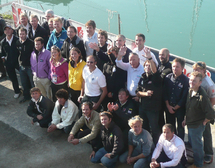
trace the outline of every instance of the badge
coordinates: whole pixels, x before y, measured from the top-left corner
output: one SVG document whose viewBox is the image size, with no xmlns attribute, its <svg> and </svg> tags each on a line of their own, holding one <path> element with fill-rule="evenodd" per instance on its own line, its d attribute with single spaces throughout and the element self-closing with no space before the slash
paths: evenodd
<svg viewBox="0 0 215 168">
<path fill-rule="evenodd" d="M 52 76 L 52 81 L 53 83 L 57 83 L 57 76 L 58 75 L 54 74 Z"/>
</svg>

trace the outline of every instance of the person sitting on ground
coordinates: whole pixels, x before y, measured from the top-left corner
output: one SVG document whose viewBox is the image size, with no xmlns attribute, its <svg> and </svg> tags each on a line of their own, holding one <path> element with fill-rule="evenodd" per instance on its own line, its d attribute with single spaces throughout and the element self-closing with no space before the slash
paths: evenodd
<svg viewBox="0 0 215 168">
<path fill-rule="evenodd" d="M 118 159 L 119 155 L 123 152 L 124 142 L 122 132 L 120 128 L 112 121 L 113 116 L 112 115 L 110 112 L 104 111 L 99 114 L 101 123 L 102 124 L 101 131 L 101 138 L 103 146 L 103 147 L 98 150 L 97 152 L 95 151 L 92 152 L 90 156 L 91 160 L 91 162 L 96 163 L 101 163 L 106 167 L 114 167 Z"/>
<path fill-rule="evenodd" d="M 108 110 L 112 113 L 113 117 L 113 121 L 119 126 L 123 133 L 124 139 L 124 141 L 127 149 L 128 137 L 128 133 L 130 129 L 129 125 L 128 124 L 128 120 L 134 116 L 137 115 L 137 108 L 135 105 L 134 100 L 130 99 L 129 98 L 129 93 L 126 89 L 122 88 L 120 90 L 118 94 L 118 101 L 117 101 L 114 103 L 108 103 L 107 108 L 108 106 Z"/>
<path fill-rule="evenodd" d="M 52 120 L 48 127 L 47 132 L 52 132 L 56 130 L 57 129 L 63 129 L 66 134 L 69 134 L 73 126 L 78 119 L 78 108 L 72 101 L 68 99 L 69 97 L 68 93 L 65 89 L 61 89 L 56 92 L 56 96 L 57 100 L 55 104 L 54 110 L 52 114 Z"/>
<path fill-rule="evenodd" d="M 62 46 L 64 41 L 67 37 L 67 33 L 65 29 L 63 27 L 62 19 L 59 17 L 57 17 L 53 19 L 53 23 L 54 27 L 55 28 L 51 34 L 47 44 L 46 47 L 46 49 L 50 51 L 52 46 L 54 45 L 58 47 L 60 50 Z"/>
<path fill-rule="evenodd" d="M 186 165 L 186 156 L 185 145 L 182 139 L 178 137 L 178 136 L 174 134 L 174 127 L 170 124 L 165 124 L 163 127 L 163 132 L 160 137 L 155 149 L 153 153 L 150 165 L 151 168 L 155 168 L 159 167 L 163 168 L 167 167 L 176 168 L 180 168 Z"/>
<path fill-rule="evenodd" d="M 47 98 L 42 95 L 40 89 L 36 87 L 35 87 L 30 90 L 30 91 L 32 99 L 31 100 L 28 106 L 27 110 L 27 114 L 31 117 L 33 118 L 31 122 L 34 126 L 34 123 L 38 122 L 41 127 L 44 128 L 48 128 L 48 124 L 52 121 L 52 113 L 54 108 L 54 104 L 51 100 Z"/>
<path fill-rule="evenodd" d="M 128 165 L 134 164 L 133 168 L 144 168 L 148 167 L 151 154 L 154 148 L 154 146 L 151 135 L 150 134 L 148 131 L 142 128 L 143 121 L 144 120 L 137 115 L 136 115 L 129 120 L 128 123 L 131 129 L 129 130 L 128 137 L 129 141 L 128 142 L 128 151 L 127 151 L 120 156 L 119 159 L 121 163 L 125 163 L 130 164 Z"/>
<path fill-rule="evenodd" d="M 66 38 L 61 49 L 61 53 L 63 57 L 67 59 L 67 62 L 69 62 L 70 56 L 70 50 L 74 47 L 78 48 L 81 52 L 82 58 L 85 62 L 86 60 L 86 53 L 84 44 L 82 39 L 81 39 L 76 35 L 77 33 L 77 31 L 75 27 L 73 26 L 69 26 L 67 29 L 67 34 L 68 38 Z"/>
<path fill-rule="evenodd" d="M 83 144 L 89 142 L 92 146 L 93 150 L 95 151 L 99 150 L 97 148 L 100 137 L 99 130 L 100 132 L 101 123 L 99 117 L 99 113 L 93 110 L 93 107 L 91 102 L 83 102 L 81 106 L 83 114 L 80 119 L 76 122 L 73 128 L 70 133 L 69 137 L 68 138 L 68 142 L 73 144 L 74 145 Z M 84 125 L 88 126 L 87 127 L 87 129 L 83 129 L 85 130 L 79 132 L 80 129 L 83 128 Z M 75 138 L 75 134 L 77 134 L 77 138 Z"/>
<path fill-rule="evenodd" d="M 80 96 L 83 79 L 82 73 L 84 66 L 85 68 L 86 63 L 82 58 L 81 52 L 78 48 L 74 47 L 70 50 L 70 61 L 68 65 L 68 69 L 69 71 L 68 76 L 69 88 L 69 92 L 71 95 L 71 100 L 79 107 L 78 97 Z"/>
</svg>

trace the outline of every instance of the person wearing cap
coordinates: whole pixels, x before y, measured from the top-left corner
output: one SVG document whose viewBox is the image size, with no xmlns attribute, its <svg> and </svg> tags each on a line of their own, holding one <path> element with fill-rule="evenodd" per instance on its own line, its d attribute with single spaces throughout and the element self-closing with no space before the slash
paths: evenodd
<svg viewBox="0 0 215 168">
<path fill-rule="evenodd" d="M 106 167 L 114 167 L 117 161 L 119 156 L 123 151 L 124 146 L 124 142 L 123 135 L 121 130 L 112 120 L 113 117 L 111 113 L 106 111 L 99 113 L 101 124 L 102 124 L 101 131 L 101 138 L 103 146 L 103 147 L 98 150 L 97 152 L 95 151 L 92 152 L 90 156 L 91 160 L 91 162 L 96 163 L 101 163 Z"/>
<path fill-rule="evenodd" d="M 213 107 L 215 104 L 215 85 L 211 78 L 206 74 L 206 66 L 205 62 L 199 61 L 193 65 L 193 70 L 201 73 L 202 75 L 202 80 L 201 87 L 204 88 L 209 98 L 212 105 Z M 205 151 L 204 162 L 208 164 L 209 164 L 213 162 L 213 146 L 211 130 L 210 122 L 208 122 L 205 127 L 205 129 L 203 133 L 204 145 L 204 153 Z M 211 120 L 211 123 L 214 124 L 214 120 Z"/>
<path fill-rule="evenodd" d="M 196 168 L 203 167 L 204 163 L 204 151 L 202 139 L 205 129 L 206 125 L 210 120 L 214 119 L 214 110 L 212 106 L 208 96 L 204 89 L 201 87 L 202 79 L 202 75 L 201 73 L 196 71 L 197 72 L 192 72 L 189 79 L 189 85 L 190 87 L 186 103 L 186 112 L 182 126 L 183 126 L 187 125 L 188 131 L 188 137 L 189 141 L 191 144 L 193 152 L 194 164 L 188 167 L 191 168 Z"/>
<path fill-rule="evenodd" d="M 12 83 L 13 87 L 15 93 L 14 98 L 18 98 L 20 96 L 21 92 L 18 81 L 16 73 L 16 68 L 18 71 L 19 67 L 18 60 L 19 52 L 16 46 L 16 43 L 18 39 L 15 35 L 14 37 L 13 31 L 14 31 L 10 25 L 6 25 L 4 28 L 4 32 L 6 36 L 1 42 L 1 58 L 3 59 L 4 65 L 5 63 L 7 73 Z"/>
<path fill-rule="evenodd" d="M 146 130 L 142 128 L 143 123 L 143 119 L 138 115 L 135 116 L 128 120 L 128 123 L 131 129 L 129 130 L 128 135 L 128 140 L 129 138 L 128 145 L 128 151 L 124 152 L 119 158 L 120 162 L 122 163 L 126 163 L 130 165 L 133 165 L 134 168 L 143 168 L 148 167 L 151 154 L 154 148 L 154 146 L 151 134 Z"/>
</svg>

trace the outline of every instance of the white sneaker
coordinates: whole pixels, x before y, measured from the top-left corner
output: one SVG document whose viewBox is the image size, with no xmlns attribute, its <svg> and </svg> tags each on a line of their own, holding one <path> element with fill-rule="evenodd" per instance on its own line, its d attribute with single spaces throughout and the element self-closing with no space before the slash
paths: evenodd
<svg viewBox="0 0 215 168">
<path fill-rule="evenodd" d="M 19 98 L 19 97 L 21 93 L 16 93 L 18 94 L 14 94 L 14 98 L 16 99 Z"/>
</svg>

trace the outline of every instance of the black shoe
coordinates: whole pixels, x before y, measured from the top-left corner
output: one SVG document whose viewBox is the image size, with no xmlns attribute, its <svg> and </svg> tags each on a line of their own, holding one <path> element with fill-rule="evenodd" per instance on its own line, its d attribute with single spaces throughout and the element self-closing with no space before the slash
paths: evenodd
<svg viewBox="0 0 215 168">
<path fill-rule="evenodd" d="M 0 80 L 2 79 L 6 79 L 7 76 L 5 75 L 1 75 Z"/>
<path fill-rule="evenodd" d="M 31 99 L 29 99 L 24 98 L 18 102 L 21 104 L 29 100 Z"/>
</svg>

